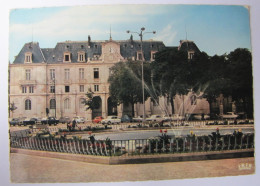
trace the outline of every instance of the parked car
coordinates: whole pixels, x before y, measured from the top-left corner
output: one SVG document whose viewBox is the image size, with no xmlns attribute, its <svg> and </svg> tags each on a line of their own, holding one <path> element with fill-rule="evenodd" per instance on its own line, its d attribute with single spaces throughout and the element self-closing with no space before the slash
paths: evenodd
<svg viewBox="0 0 260 186">
<path fill-rule="evenodd" d="M 155 121 L 159 122 L 164 121 L 164 118 L 162 116 L 158 115 L 151 115 L 151 117 L 147 118 L 146 121 Z"/>
<path fill-rule="evenodd" d="M 142 122 L 143 120 L 143 115 L 139 116 L 132 118 L 132 121 L 135 122 Z M 148 118 L 148 116 L 145 117 Z"/>
<path fill-rule="evenodd" d="M 233 112 L 227 112 L 226 114 L 222 114 L 221 117 L 223 119 L 234 119 L 238 117 L 238 115 Z"/>
<path fill-rule="evenodd" d="M 206 114 L 194 114 L 193 117 L 195 120 L 206 120 L 210 119 L 210 116 Z"/>
<path fill-rule="evenodd" d="M 184 120 L 185 118 L 185 117 L 178 114 L 173 114 L 171 118 L 173 118 L 171 119 L 175 121 L 178 120 Z"/>
<path fill-rule="evenodd" d="M 64 116 L 65 117 L 60 117 L 59 120 L 59 122 L 63 124 L 67 123 L 71 123 L 71 121 L 70 117 Z"/>
<path fill-rule="evenodd" d="M 133 118 L 133 122 L 142 122 L 143 119 L 142 116 L 138 116 Z"/>
<path fill-rule="evenodd" d="M 108 116 L 107 118 L 102 120 L 101 123 L 104 124 L 112 124 L 117 123 L 118 125 L 121 121 L 121 119 L 120 119 L 116 116 Z"/>
<path fill-rule="evenodd" d="M 83 117 L 77 116 L 73 118 L 74 121 L 75 119 L 77 123 L 85 123 L 85 118 Z"/>
<path fill-rule="evenodd" d="M 122 122 L 130 123 L 134 120 L 133 119 L 131 116 L 127 115 L 123 115 L 121 118 L 121 122 L 124 123 Z"/>
<path fill-rule="evenodd" d="M 19 125 L 20 119 L 21 118 L 12 118 L 9 122 L 10 126 L 12 126 Z"/>
<path fill-rule="evenodd" d="M 94 123 L 101 123 L 101 122 L 104 118 L 102 116 L 98 116 L 96 117 L 91 121 Z"/>
<path fill-rule="evenodd" d="M 214 113 L 210 113 L 210 119 L 212 120 L 216 120 L 220 119 L 220 116 L 219 115 Z"/>
<path fill-rule="evenodd" d="M 59 119 L 58 121 L 55 117 L 47 117 L 49 118 L 44 118 L 41 120 L 41 124 L 46 124 L 53 125 L 51 124 L 56 125 L 59 123 Z"/>
<path fill-rule="evenodd" d="M 164 115 L 163 118 L 164 121 L 172 121 L 172 119 L 171 115 Z"/>
<path fill-rule="evenodd" d="M 37 118 L 32 118 L 30 119 L 26 118 L 23 122 L 24 127 L 25 126 L 28 125 L 32 125 L 36 124 L 37 120 Z"/>
<path fill-rule="evenodd" d="M 247 117 L 245 112 L 240 112 L 235 114 L 238 115 L 237 119 L 246 119 Z"/>
</svg>

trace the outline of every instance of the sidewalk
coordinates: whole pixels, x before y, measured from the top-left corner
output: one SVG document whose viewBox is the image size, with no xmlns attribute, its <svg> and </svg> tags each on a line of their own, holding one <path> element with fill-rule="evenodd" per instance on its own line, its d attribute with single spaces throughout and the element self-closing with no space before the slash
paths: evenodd
<svg viewBox="0 0 260 186">
<path fill-rule="evenodd" d="M 17 183 L 43 183 L 64 182 L 68 183 L 85 182 L 111 182 L 134 181 L 159 180 L 170 180 L 175 179 L 196 178 L 211 177 L 232 176 L 253 174 L 255 171 L 255 162 L 254 158 L 246 158 L 228 159 L 216 160 L 198 161 L 180 162 L 158 163 L 137 164 L 119 165 L 106 165 L 96 164 L 51 158 L 26 155 L 15 153 L 10 153 L 10 167 L 11 181 Z"/>
</svg>

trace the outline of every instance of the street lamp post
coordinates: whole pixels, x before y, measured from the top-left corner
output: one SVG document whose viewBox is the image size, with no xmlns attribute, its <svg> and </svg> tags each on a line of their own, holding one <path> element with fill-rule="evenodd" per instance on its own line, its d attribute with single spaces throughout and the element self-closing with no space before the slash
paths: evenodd
<svg viewBox="0 0 260 186">
<path fill-rule="evenodd" d="M 125 31 L 128 33 L 135 33 L 139 35 L 140 36 L 141 46 L 141 52 L 142 60 L 141 58 L 142 74 L 141 76 L 142 80 L 142 91 L 143 107 L 143 112 L 142 123 L 144 123 L 146 115 L 145 117 L 145 106 L 144 91 L 144 69 L 143 65 L 144 61 L 143 46 L 143 38 L 144 34 L 150 33 L 155 34 L 156 32 L 157 31 L 149 32 L 144 32 L 145 28 L 143 27 L 142 27 L 140 32 L 133 32 L 129 30 Z"/>
</svg>

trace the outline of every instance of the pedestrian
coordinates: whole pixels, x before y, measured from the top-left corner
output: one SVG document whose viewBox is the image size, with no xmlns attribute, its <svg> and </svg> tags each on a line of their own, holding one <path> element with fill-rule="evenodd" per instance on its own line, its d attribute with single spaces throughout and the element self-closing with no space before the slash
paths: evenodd
<svg viewBox="0 0 260 186">
<path fill-rule="evenodd" d="M 76 120 L 74 118 L 72 125 L 72 129 L 75 130 L 76 124 Z"/>
<path fill-rule="evenodd" d="M 71 132 L 72 125 L 73 124 L 69 123 L 67 125 L 69 132 Z"/>
</svg>

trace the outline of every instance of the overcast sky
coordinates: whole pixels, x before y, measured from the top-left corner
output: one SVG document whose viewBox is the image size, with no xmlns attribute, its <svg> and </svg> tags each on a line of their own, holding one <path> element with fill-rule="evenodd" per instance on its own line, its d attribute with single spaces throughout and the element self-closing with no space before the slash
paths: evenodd
<svg viewBox="0 0 260 186">
<path fill-rule="evenodd" d="M 248 9 L 242 6 L 185 5 L 91 5 L 87 6 L 73 6 L 49 8 L 17 9 L 10 10 L 10 52 L 9 54 L 10 62 L 13 62 L 14 58 L 19 52 L 25 43 L 33 41 L 39 42 L 41 48 L 54 48 L 57 42 L 69 40 L 78 41 L 86 41 L 89 34 L 93 40 L 109 40 L 110 26 L 113 40 L 124 40 L 129 39 L 130 35 L 125 32 L 128 30 L 139 32 L 141 27 L 145 27 L 147 32 L 156 30 L 156 35 L 150 34 L 144 35 L 144 40 L 153 39 L 162 41 L 168 46 L 178 46 L 180 40 L 183 39 L 193 40 L 201 50 L 211 55 L 228 53 L 233 50 L 239 47 L 251 49 L 250 38 L 250 30 L 249 13 Z M 139 36 L 134 33 L 134 39 L 138 40 Z"/>
</svg>

